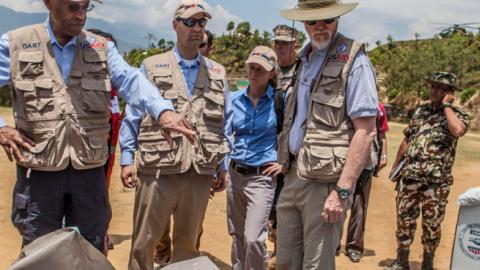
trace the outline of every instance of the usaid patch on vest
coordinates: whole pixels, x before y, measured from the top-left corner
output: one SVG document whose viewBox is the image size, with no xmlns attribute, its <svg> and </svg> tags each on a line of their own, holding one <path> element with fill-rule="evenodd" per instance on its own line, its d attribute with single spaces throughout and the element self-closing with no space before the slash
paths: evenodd
<svg viewBox="0 0 480 270">
<path fill-rule="evenodd" d="M 81 48 L 85 50 L 88 49 L 103 49 L 105 48 L 105 44 L 96 40 L 95 37 L 89 36 L 87 36 L 84 40 L 81 45 Z"/>
<path fill-rule="evenodd" d="M 219 67 L 215 67 L 217 66 L 212 62 L 208 60 L 206 61 L 206 65 L 208 69 L 208 70 L 214 73 L 220 74 L 222 71 Z"/>
<path fill-rule="evenodd" d="M 36 49 L 40 48 L 41 43 L 39 42 L 34 42 L 30 43 L 23 43 L 22 45 L 22 49 Z"/>
<path fill-rule="evenodd" d="M 340 43 L 342 44 L 338 45 L 335 51 L 335 53 L 330 55 L 328 59 L 329 62 L 344 62 L 344 63 L 348 62 L 349 58 L 349 56 L 348 52 L 349 46 L 346 44 L 348 43 Z"/>
</svg>

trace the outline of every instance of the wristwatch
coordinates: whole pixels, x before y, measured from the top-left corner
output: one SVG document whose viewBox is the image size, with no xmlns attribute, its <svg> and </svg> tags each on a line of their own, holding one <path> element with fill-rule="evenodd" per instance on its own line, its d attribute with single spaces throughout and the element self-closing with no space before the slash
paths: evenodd
<svg viewBox="0 0 480 270">
<path fill-rule="evenodd" d="M 337 193 L 340 199 L 345 200 L 348 198 L 351 193 L 351 191 L 349 189 L 335 185 L 334 189 Z"/>
</svg>

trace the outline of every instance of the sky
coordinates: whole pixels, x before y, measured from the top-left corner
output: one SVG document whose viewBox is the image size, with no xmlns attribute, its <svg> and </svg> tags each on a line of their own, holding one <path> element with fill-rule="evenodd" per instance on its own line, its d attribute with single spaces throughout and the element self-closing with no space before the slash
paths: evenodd
<svg viewBox="0 0 480 270">
<path fill-rule="evenodd" d="M 342 17 L 340 21 L 339 31 L 348 36 L 373 45 L 378 40 L 384 42 L 390 33 L 395 40 L 413 39 L 415 34 L 419 32 L 421 38 L 428 38 L 439 32 L 437 28 L 443 26 L 437 23 L 452 24 L 480 22 L 480 4 L 478 0 L 358 0 L 359 6 L 350 13 Z M 133 28 L 155 33 L 159 38 L 173 39 L 174 35 L 171 24 L 171 20 L 178 0 L 103 0 L 104 4 L 98 6 L 88 15 L 123 25 L 129 25 Z M 279 15 L 280 10 L 294 7 L 298 0 L 206 0 L 208 9 L 213 17 L 206 27 L 216 34 L 220 34 L 225 31 L 226 25 L 229 21 L 239 22 L 249 21 L 254 29 L 259 29 L 263 31 L 271 31 L 276 24 L 293 24 Z M 17 11 L 28 12 L 45 12 L 46 10 L 41 0 L 0 0 L 0 5 L 6 6 Z M 304 30 L 302 23 L 296 21 L 295 26 L 300 30 Z M 343 2 L 355 2 L 349 0 Z"/>
</svg>

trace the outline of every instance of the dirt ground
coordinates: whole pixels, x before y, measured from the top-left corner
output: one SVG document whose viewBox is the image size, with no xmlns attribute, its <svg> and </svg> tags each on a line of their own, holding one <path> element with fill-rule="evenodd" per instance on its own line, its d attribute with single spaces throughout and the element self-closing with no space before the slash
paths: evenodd
<svg viewBox="0 0 480 270">
<path fill-rule="evenodd" d="M 366 232 L 366 251 L 365 256 L 359 264 L 352 264 L 343 253 L 337 259 L 337 269 L 343 270 L 350 269 L 362 270 L 371 269 L 381 269 L 394 258 L 396 245 L 394 236 L 395 226 L 395 198 L 394 185 L 386 179 L 387 172 L 383 171 L 379 178 L 374 178 L 370 201 Z M 480 135 L 471 133 L 460 141 L 457 162 L 454 171 L 455 183 L 452 188 L 445 221 L 442 227 L 443 231 L 442 240 L 435 259 L 436 269 L 444 270 L 449 268 L 458 210 L 456 203 L 456 198 L 469 188 L 480 185 L 480 167 L 477 162 L 480 151 Z M 110 193 L 110 197 L 113 213 L 113 217 L 109 231 L 115 246 L 108 256 L 116 269 L 127 269 L 128 257 L 131 243 L 132 219 L 134 192 L 130 190 L 125 190 L 121 185 L 119 177 L 119 166 L 114 171 Z M 230 248 L 231 240 L 227 232 L 226 215 L 226 199 L 224 192 L 216 195 L 209 205 L 204 224 L 204 234 L 202 240 L 201 251 L 212 259 L 222 269 L 230 269 Z M 11 194 L 15 180 L 15 173 L 14 164 L 9 162 L 5 155 L 0 153 L 0 167 L 2 188 L 0 190 L 0 246 L 0 269 L 6 269 L 19 254 L 21 241 L 20 236 L 10 222 L 11 206 Z M 401 125 L 393 124 L 389 139 L 389 157 L 391 161 L 401 138 Z M 420 269 L 422 248 L 420 242 L 420 228 L 411 253 L 411 266 L 413 270 Z M 0 109 L 0 115 L 9 115 L 9 111 L 5 109 Z"/>
</svg>

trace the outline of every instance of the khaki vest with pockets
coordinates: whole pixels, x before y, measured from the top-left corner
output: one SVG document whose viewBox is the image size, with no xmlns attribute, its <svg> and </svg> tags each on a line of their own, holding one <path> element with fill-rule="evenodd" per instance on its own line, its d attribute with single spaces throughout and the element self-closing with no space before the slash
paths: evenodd
<svg viewBox="0 0 480 270">
<path fill-rule="evenodd" d="M 346 113 L 346 100 L 345 96 L 347 81 L 353 61 L 359 52 L 364 50 L 363 44 L 356 42 L 338 33 L 327 54 L 326 61 L 319 74 L 319 79 L 314 84 L 311 93 L 306 125 L 305 138 L 299 153 L 296 158 L 298 174 L 301 178 L 324 182 L 337 182 L 344 166 L 349 145 L 354 133 L 353 123 Z M 290 130 L 293 122 L 297 104 L 298 78 L 292 92 L 288 97 L 283 131 L 279 136 L 278 161 L 286 167 L 290 166 L 290 155 L 288 142 Z M 301 74 L 302 65 L 297 75 Z"/>
<path fill-rule="evenodd" d="M 185 137 L 178 134 L 171 134 L 174 141 L 173 149 L 171 149 L 164 137 L 157 121 L 146 114 L 142 120 L 139 135 L 139 149 L 138 168 L 143 174 L 158 175 L 185 173 L 192 165 L 199 174 L 213 174 L 218 168 L 223 159 L 225 153 L 230 151 L 224 135 L 224 128 L 225 124 L 224 113 L 225 98 L 224 94 L 225 88 L 225 70 L 223 66 L 201 56 L 199 69 L 192 97 L 189 99 L 184 77 L 172 51 L 145 59 L 144 64 L 148 79 L 157 87 L 163 97 L 172 101 L 176 112 L 184 116 L 191 122 L 196 133 L 196 141 L 193 146 Z"/>
<path fill-rule="evenodd" d="M 45 24 L 39 24 L 18 29 L 8 33 L 11 63 L 11 70 L 13 110 L 16 127 L 34 141 L 35 145 L 32 152 L 21 149 L 26 161 L 20 165 L 31 169 L 43 171 L 56 171 L 63 170 L 71 163 L 74 168 L 78 170 L 88 169 L 103 166 L 108 156 L 108 146 L 107 141 L 110 128 L 109 122 L 110 114 L 109 107 L 111 86 L 107 63 L 107 40 L 102 37 L 83 32 L 77 37 L 74 58 L 68 83 L 64 82 L 62 75 L 54 56 L 51 42 Z"/>
</svg>

